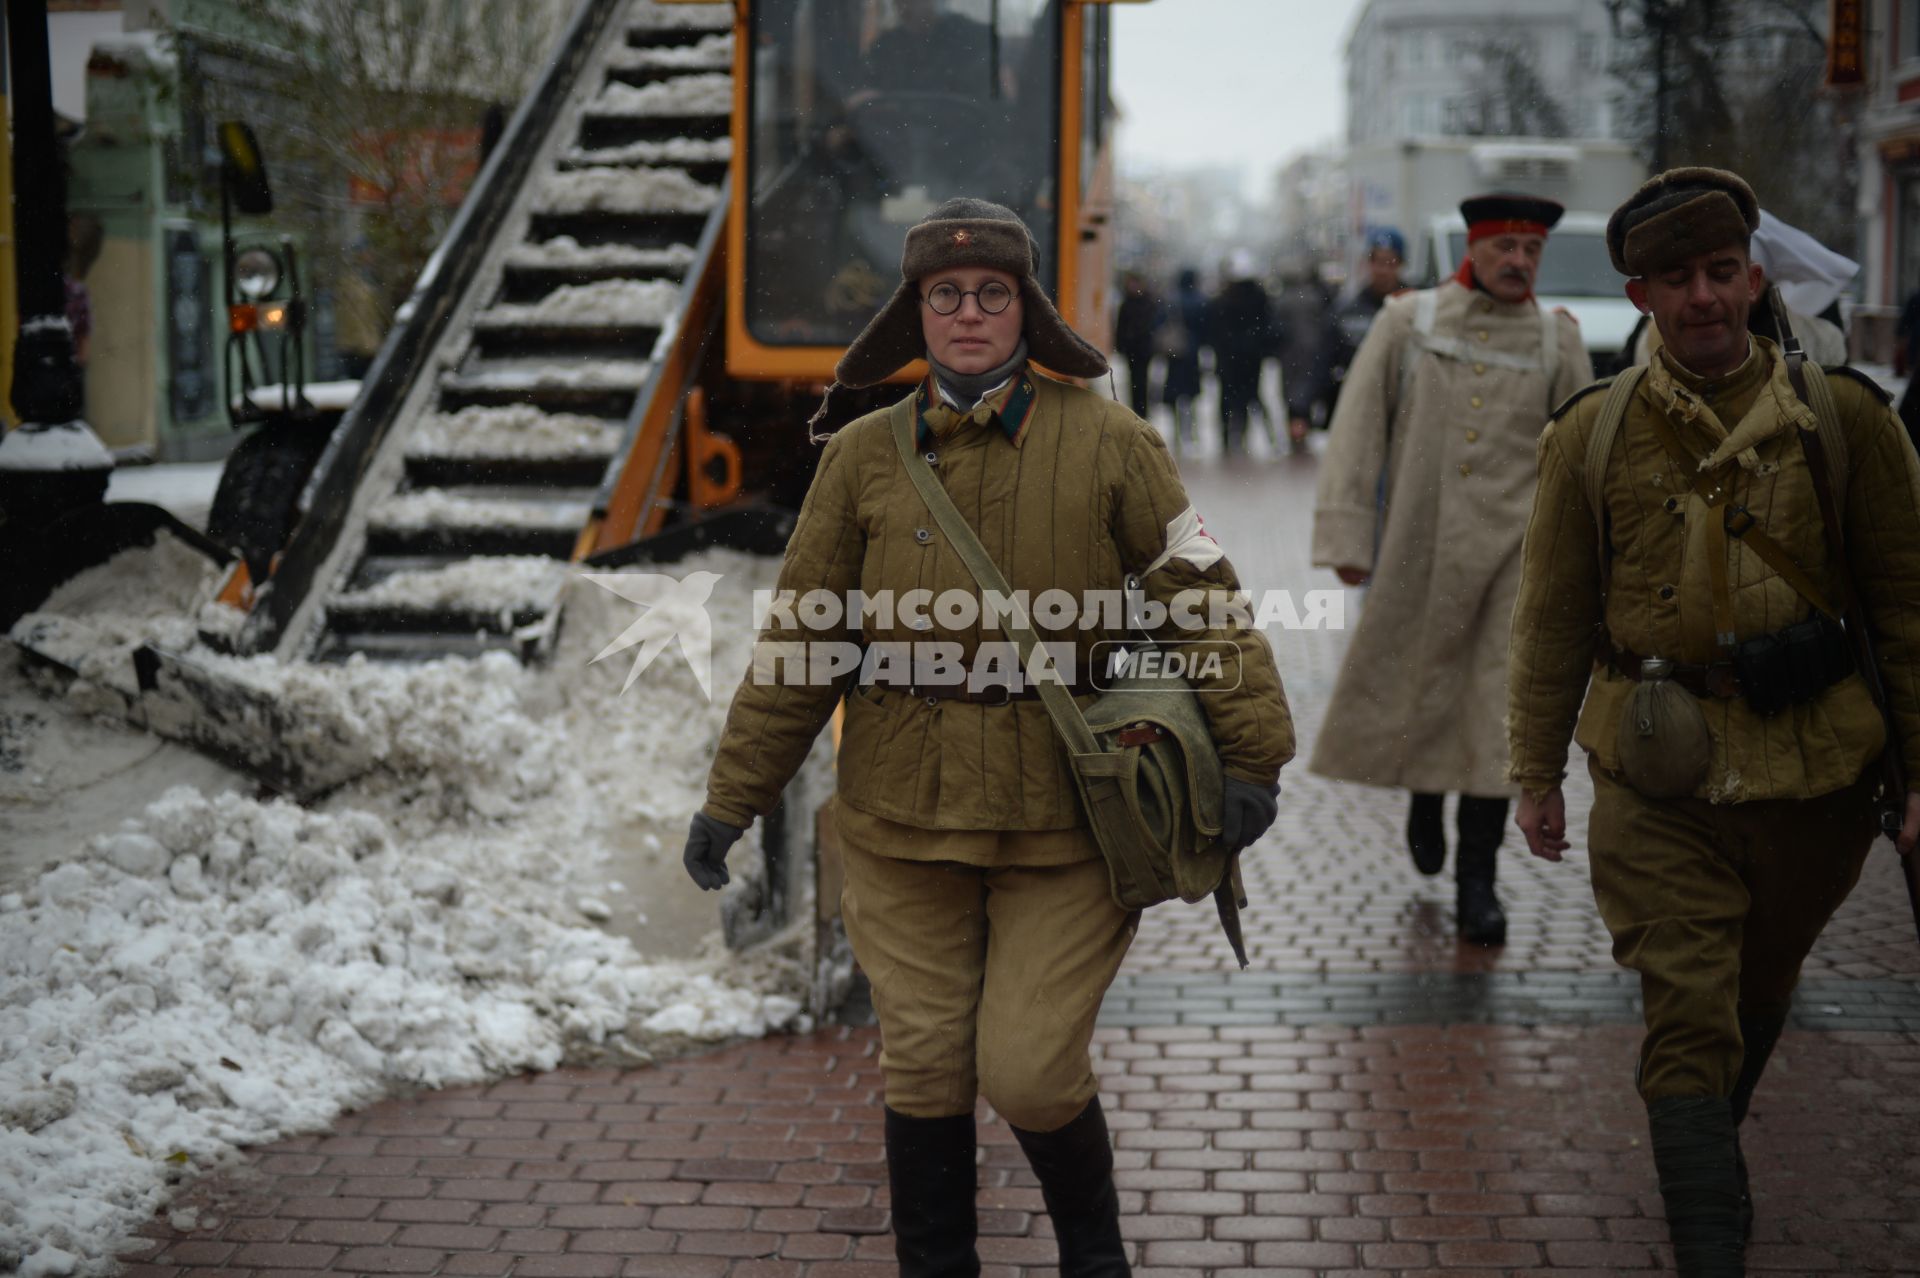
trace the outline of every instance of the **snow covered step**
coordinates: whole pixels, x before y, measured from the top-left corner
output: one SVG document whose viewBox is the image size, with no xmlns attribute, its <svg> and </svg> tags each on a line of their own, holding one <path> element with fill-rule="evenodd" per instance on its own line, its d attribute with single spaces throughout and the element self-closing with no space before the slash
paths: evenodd
<svg viewBox="0 0 1920 1278">
<path fill-rule="evenodd" d="M 721 71 L 678 75 L 637 86 L 616 80 L 608 82 L 585 111 L 590 117 L 660 117 L 728 116 L 733 108 L 733 81 L 730 73 Z"/>
<path fill-rule="evenodd" d="M 372 631 L 338 631 L 330 628 L 325 632 L 314 655 L 316 661 L 341 665 L 357 655 L 374 662 L 390 665 L 417 665 L 449 657 L 476 659 L 494 651 L 504 651 L 523 661 L 529 660 L 534 643 L 511 634 L 482 630 L 464 633 Z"/>
<path fill-rule="evenodd" d="M 468 633 L 478 631 L 509 632 L 537 621 L 553 609 L 571 568 L 565 561 L 539 556 L 492 556 L 447 560 L 415 556 L 407 557 L 369 557 L 357 568 L 355 585 L 327 600 L 328 627 L 345 634 L 383 631 Z"/>
<path fill-rule="evenodd" d="M 688 214 L 703 217 L 720 205 L 720 187 L 694 181 L 683 168 L 669 167 L 600 167 L 566 170 L 546 175 L 532 205 L 536 214 L 612 213 L 617 214 Z"/>
<path fill-rule="evenodd" d="M 732 65 L 734 48 L 732 31 L 701 34 L 692 44 L 651 42 L 642 46 L 627 44 L 613 50 L 607 62 L 609 73 L 625 83 L 643 84 L 653 79 L 692 72 L 728 72 Z"/>
<path fill-rule="evenodd" d="M 693 258 L 693 249 L 684 243 L 660 248 L 641 248 L 619 243 L 584 244 L 566 235 L 544 243 L 526 245 L 507 256 L 499 301 L 520 304 L 537 302 L 562 286 L 590 284 L 606 280 L 663 280 L 679 282 Z"/>
<path fill-rule="evenodd" d="M 731 141 L 729 137 L 695 138 L 676 136 L 661 140 L 641 141 L 595 149 L 576 147 L 561 156 L 557 165 L 562 171 L 601 167 L 615 168 L 673 166 L 684 170 L 696 181 L 709 185 L 718 185 L 725 175 L 731 156 Z"/>
<path fill-rule="evenodd" d="M 564 285 L 534 303 L 499 303 L 475 316 L 474 331 L 485 351 L 508 349 L 531 351 L 538 348 L 571 347 L 569 352 L 583 358 L 602 353 L 588 350 L 588 346 L 625 346 L 628 351 L 651 349 L 653 340 L 678 308 L 679 286 L 671 281 L 611 279 L 583 285 Z"/>
<path fill-rule="evenodd" d="M 679 41 L 691 44 L 711 32 L 731 30 L 733 23 L 733 6 L 723 0 L 708 4 L 658 4 L 650 0 L 634 0 L 624 17 L 630 43 Z"/>
<path fill-rule="evenodd" d="M 564 558 L 571 554 L 579 533 L 589 519 L 596 490 L 584 487 L 545 489 L 429 489 L 395 494 L 376 506 L 368 520 L 367 547 L 371 555 L 522 555 Z"/>
<path fill-rule="evenodd" d="M 454 412 L 470 406 L 530 405 L 548 411 L 572 411 L 605 418 L 623 418 L 652 369 L 650 360 L 599 360 L 566 362 L 547 360 L 483 361 L 441 379 L 439 408 L 444 412 Z"/>
<path fill-rule="evenodd" d="M 469 407 L 452 414 L 433 414 L 421 420 L 409 435 L 405 449 L 405 469 L 410 484 L 416 488 L 513 484 L 586 488 L 598 484 L 619 447 L 622 430 L 620 422 L 577 414 L 545 413 L 525 404 L 500 407 Z"/>
<path fill-rule="evenodd" d="M 461 458 L 547 460 L 609 457 L 619 445 L 621 423 L 579 414 L 545 413 L 524 404 L 490 408 L 467 408 L 455 413 L 432 414 L 421 419 L 409 434 L 405 449 L 408 460 L 452 460 Z"/>
</svg>

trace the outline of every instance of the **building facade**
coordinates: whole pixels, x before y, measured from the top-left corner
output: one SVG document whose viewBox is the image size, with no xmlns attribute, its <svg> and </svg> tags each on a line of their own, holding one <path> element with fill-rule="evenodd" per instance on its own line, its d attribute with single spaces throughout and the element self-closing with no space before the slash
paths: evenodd
<svg viewBox="0 0 1920 1278">
<path fill-rule="evenodd" d="M 1347 48 L 1348 143 L 1355 147 L 1412 138 L 1444 136 L 1554 136 L 1603 139 L 1616 137 L 1611 97 L 1616 89 L 1607 71 L 1612 34 L 1604 0 L 1531 0 L 1523 6 L 1504 0 L 1366 0 L 1355 22 Z"/>
<path fill-rule="evenodd" d="M 1895 308 L 1920 287 L 1920 0 L 1857 0 L 1857 26 L 1849 31 L 1845 21 L 1856 16 L 1851 8 L 1832 32 L 1836 55 L 1842 42 L 1860 49 L 1859 86 L 1836 85 L 1836 92 L 1856 92 L 1861 98 L 1856 116 L 1860 181 L 1857 209 L 1862 227 L 1858 255 L 1863 264 L 1864 304 L 1879 308 Z"/>
</svg>

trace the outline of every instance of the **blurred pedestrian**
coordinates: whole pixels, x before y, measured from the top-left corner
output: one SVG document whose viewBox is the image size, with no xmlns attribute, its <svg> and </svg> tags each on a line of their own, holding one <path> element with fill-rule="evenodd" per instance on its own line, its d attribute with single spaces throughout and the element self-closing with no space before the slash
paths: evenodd
<svg viewBox="0 0 1920 1278">
<path fill-rule="evenodd" d="M 1372 592 L 1346 655 L 1310 767 L 1324 776 L 1411 791 L 1406 839 L 1417 870 L 1433 876 L 1446 864 L 1443 797 L 1458 791 L 1456 901 L 1458 934 L 1472 944 L 1503 945 L 1507 923 L 1493 886 L 1512 788 L 1507 778 L 1505 657 L 1540 431 L 1553 407 L 1593 379 L 1576 322 L 1537 305 L 1532 290 L 1546 236 L 1563 211 L 1553 200 L 1492 194 L 1463 201 L 1469 248 L 1457 274 L 1438 286 L 1387 300 L 1360 347 L 1335 412 L 1317 493 L 1312 559 L 1351 586 L 1373 581 Z"/>
<path fill-rule="evenodd" d="M 1259 278 L 1253 254 L 1244 249 L 1233 252 L 1227 264 L 1227 281 L 1209 306 L 1207 328 L 1219 385 L 1223 453 L 1230 456 L 1245 453 L 1245 436 L 1251 413 L 1258 412 L 1273 443 L 1278 444 L 1272 418 L 1259 395 L 1260 374 L 1265 359 L 1276 352 L 1277 343 L 1270 298 Z"/>
<path fill-rule="evenodd" d="M 1365 235 L 1366 254 L 1357 288 L 1336 308 L 1326 339 L 1327 349 L 1321 362 L 1323 381 L 1315 397 L 1325 404 L 1329 424 L 1351 364 L 1376 315 L 1389 298 L 1405 290 L 1400 277 L 1405 258 L 1405 243 L 1400 231 L 1388 225 L 1370 228 Z"/>
<path fill-rule="evenodd" d="M 1122 298 L 1116 315 L 1115 348 L 1126 362 L 1128 370 L 1130 405 L 1137 416 L 1144 420 L 1150 417 L 1149 383 L 1151 363 L 1155 353 L 1155 335 L 1166 319 L 1166 306 L 1150 289 L 1144 277 L 1134 270 L 1122 274 Z"/>
<path fill-rule="evenodd" d="M 1199 285 L 1199 274 L 1192 268 L 1182 268 L 1177 277 L 1176 291 L 1166 323 L 1158 330 L 1158 345 L 1167 362 L 1161 397 L 1172 408 L 1175 421 L 1174 444 L 1176 448 L 1197 443 L 1196 402 L 1202 390 L 1201 350 L 1208 342 L 1208 303 Z"/>
<path fill-rule="evenodd" d="M 1287 279 L 1274 305 L 1283 394 L 1288 416 L 1288 436 L 1292 452 L 1303 453 L 1307 450 L 1307 437 L 1316 420 L 1326 410 L 1319 397 L 1328 379 L 1324 363 L 1330 352 L 1331 301 L 1323 285 L 1310 273 Z"/>
</svg>

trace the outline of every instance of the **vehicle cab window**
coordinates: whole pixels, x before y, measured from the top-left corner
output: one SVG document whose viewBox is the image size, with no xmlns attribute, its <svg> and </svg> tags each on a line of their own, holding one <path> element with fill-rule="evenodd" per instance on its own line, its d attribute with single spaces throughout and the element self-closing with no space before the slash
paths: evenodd
<svg viewBox="0 0 1920 1278">
<path fill-rule="evenodd" d="M 757 0 L 752 12 L 746 319 L 755 340 L 771 345 L 842 345 L 851 341 L 893 289 L 906 230 L 945 199 L 965 195 L 1002 202 L 1020 214 L 1040 240 L 1042 283 L 1052 284 L 1057 197 L 1060 0 Z"/>
</svg>

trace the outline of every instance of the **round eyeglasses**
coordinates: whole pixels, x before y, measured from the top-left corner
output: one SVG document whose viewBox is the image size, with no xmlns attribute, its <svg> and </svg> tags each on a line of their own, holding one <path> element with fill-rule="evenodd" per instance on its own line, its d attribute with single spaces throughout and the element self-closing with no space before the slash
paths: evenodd
<svg viewBox="0 0 1920 1278">
<path fill-rule="evenodd" d="M 1018 294 L 1017 290 L 997 281 L 990 281 L 976 290 L 962 290 L 953 284 L 943 282 L 922 294 L 922 298 L 935 313 L 944 316 L 955 314 L 968 296 L 974 297 L 981 311 L 989 315 L 997 315 L 1004 312 Z"/>
</svg>

